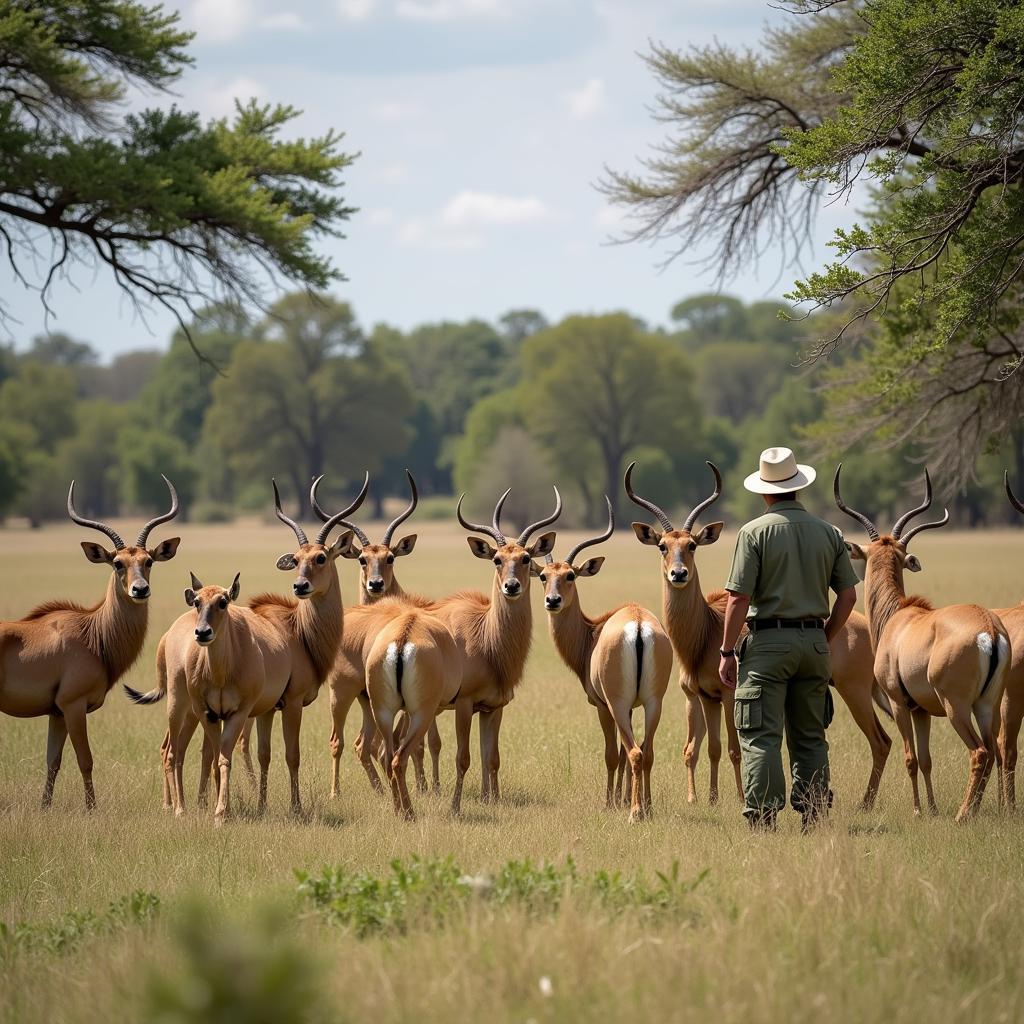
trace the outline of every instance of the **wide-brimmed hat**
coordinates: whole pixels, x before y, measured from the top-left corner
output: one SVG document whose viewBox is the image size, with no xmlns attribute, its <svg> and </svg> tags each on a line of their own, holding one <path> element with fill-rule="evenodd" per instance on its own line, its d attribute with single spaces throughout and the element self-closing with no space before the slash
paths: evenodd
<svg viewBox="0 0 1024 1024">
<path fill-rule="evenodd" d="M 816 479 L 816 470 L 808 465 L 797 464 L 793 451 L 786 447 L 773 447 L 764 450 L 761 455 L 759 471 L 749 475 L 744 481 L 744 487 L 749 491 L 761 494 L 777 494 L 797 491 L 810 485 Z"/>
</svg>

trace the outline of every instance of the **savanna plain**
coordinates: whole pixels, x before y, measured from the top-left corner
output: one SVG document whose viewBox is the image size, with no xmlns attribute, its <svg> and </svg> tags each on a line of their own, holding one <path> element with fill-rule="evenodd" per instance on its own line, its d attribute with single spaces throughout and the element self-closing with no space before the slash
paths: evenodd
<svg viewBox="0 0 1024 1024">
<path fill-rule="evenodd" d="M 553 650 L 537 581 L 532 583 L 533 647 L 523 685 L 505 712 L 502 734 L 502 803 L 480 803 L 477 746 L 460 819 L 447 813 L 454 776 L 452 715 L 441 716 L 443 796 L 414 793 L 417 821 L 396 821 L 389 801 L 372 793 L 352 751 L 357 713 L 350 716 L 339 800 L 330 800 L 329 710 L 326 690 L 305 713 L 302 738 L 303 819 L 288 814 L 287 777 L 277 726 L 268 813 L 257 819 L 253 789 L 235 756 L 233 818 L 220 830 L 195 802 L 199 742 L 193 742 L 186 776 L 187 814 L 178 821 L 161 811 L 160 747 L 166 706 L 135 707 L 117 686 L 89 721 L 99 808 L 85 812 L 80 776 L 69 743 L 52 808 L 41 811 L 46 724 L 42 719 L 0 721 L 0 1021 L 169 1020 L 573 1021 L 593 1019 L 759 1021 L 1024 1021 L 1024 964 L 1019 941 L 1024 895 L 1024 818 L 1001 813 L 991 786 L 977 820 L 960 827 L 951 821 L 966 782 L 967 754 L 945 722 L 933 723 L 934 774 L 941 815 L 915 820 L 895 727 L 884 723 L 894 743 L 877 805 L 870 813 L 857 810 L 869 769 L 868 746 L 839 700 L 830 734 L 836 804 L 829 824 L 806 837 L 789 811 L 778 835 L 749 836 L 723 754 L 721 803 L 708 806 L 706 757 L 700 761 L 697 805 L 686 805 L 683 762 L 684 703 L 674 676 L 658 736 L 653 820 L 637 824 L 603 808 L 604 765 L 597 716 Z M 125 682 L 142 691 L 153 686 L 156 641 L 183 608 L 189 568 L 205 582 L 225 585 L 240 570 L 244 598 L 291 583 L 273 564 L 293 540 L 279 524 L 162 527 L 156 536 L 183 536 L 176 560 L 155 566 L 147 647 Z M 1003 607 L 1023 598 L 1024 534 L 928 534 L 916 547 L 925 569 L 907 585 L 939 603 L 968 601 Z M 108 569 L 87 563 L 79 548 L 83 530 L 0 530 L 0 618 L 18 618 L 38 601 L 59 596 L 92 603 L 102 595 Z M 446 523 L 419 523 L 417 550 L 397 565 L 403 586 L 436 596 L 466 587 L 490 588 L 491 566 L 472 557 L 460 530 Z M 608 559 L 599 576 L 579 583 L 583 608 L 592 613 L 632 598 L 661 613 L 657 554 L 623 531 L 601 549 Z M 724 581 L 733 539 L 728 535 L 698 554 L 704 591 Z M 357 600 L 357 564 L 340 562 L 345 603 Z M 560 532 L 556 557 L 577 535 Z"/>
</svg>

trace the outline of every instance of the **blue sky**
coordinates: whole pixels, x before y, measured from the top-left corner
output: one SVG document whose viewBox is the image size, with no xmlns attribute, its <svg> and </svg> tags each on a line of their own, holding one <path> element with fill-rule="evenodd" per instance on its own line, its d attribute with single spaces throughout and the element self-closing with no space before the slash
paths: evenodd
<svg viewBox="0 0 1024 1024">
<path fill-rule="evenodd" d="M 177 102 L 211 117 L 229 114 L 235 96 L 288 102 L 304 111 L 296 130 L 306 136 L 334 127 L 346 132 L 345 149 L 362 153 L 346 177 L 345 199 L 358 208 L 343 240 L 322 243 L 350 280 L 337 288 L 366 328 L 382 320 L 403 327 L 439 319 L 494 318 L 512 307 L 537 307 L 553 320 L 568 313 L 627 309 L 655 323 L 665 323 L 669 308 L 682 297 L 715 288 L 716 280 L 683 258 L 662 269 L 665 248 L 607 244 L 622 222 L 594 187 L 605 165 L 630 169 L 664 132 L 648 114 L 656 87 L 639 55 L 653 38 L 680 47 L 718 40 L 734 45 L 755 45 L 763 26 L 785 16 L 758 0 L 294 0 L 193 0 L 180 6 L 184 22 L 198 33 L 192 51 L 198 63 L 179 85 Z M 78 268 L 70 283 L 53 289 L 51 327 L 88 339 L 106 354 L 165 344 L 174 325 L 168 314 L 153 310 L 143 323 L 104 273 Z M 723 286 L 749 299 L 778 296 L 795 276 L 774 251 Z M 6 330 L 20 344 L 45 328 L 39 298 L 14 282 L 5 266 L 0 280 L 16 319 Z M 832 226 L 853 216 L 848 208 L 830 207 L 819 218 L 812 257 L 821 262 Z"/>
</svg>

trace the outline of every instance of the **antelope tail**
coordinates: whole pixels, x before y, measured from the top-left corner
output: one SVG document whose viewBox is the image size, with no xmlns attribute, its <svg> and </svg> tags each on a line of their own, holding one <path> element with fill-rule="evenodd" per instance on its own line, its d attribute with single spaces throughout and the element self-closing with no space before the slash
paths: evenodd
<svg viewBox="0 0 1024 1024">
<path fill-rule="evenodd" d="M 887 695 L 876 682 L 872 688 L 872 696 L 875 704 L 882 712 L 886 716 L 891 720 L 895 720 L 889 699 Z"/>
<path fill-rule="evenodd" d="M 163 699 L 166 695 L 166 688 L 159 686 L 148 692 L 143 693 L 123 684 L 123 688 L 128 698 L 136 704 L 143 705 L 149 705 L 157 703 Z"/>
<path fill-rule="evenodd" d="M 977 643 L 981 660 L 981 667 L 983 672 L 987 671 L 985 679 L 978 696 L 982 696 L 997 675 L 1001 676 L 1003 670 L 1009 662 L 1009 647 L 1006 637 L 998 633 L 983 632 L 977 635 Z"/>
</svg>

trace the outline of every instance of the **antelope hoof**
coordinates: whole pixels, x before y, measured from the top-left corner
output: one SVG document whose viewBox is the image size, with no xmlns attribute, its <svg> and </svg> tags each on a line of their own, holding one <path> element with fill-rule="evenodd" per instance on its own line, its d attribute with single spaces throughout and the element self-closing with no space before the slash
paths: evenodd
<svg viewBox="0 0 1024 1024">
<path fill-rule="evenodd" d="M 717 790 L 709 792 L 709 806 L 716 806 L 719 801 L 719 794 Z"/>
</svg>

